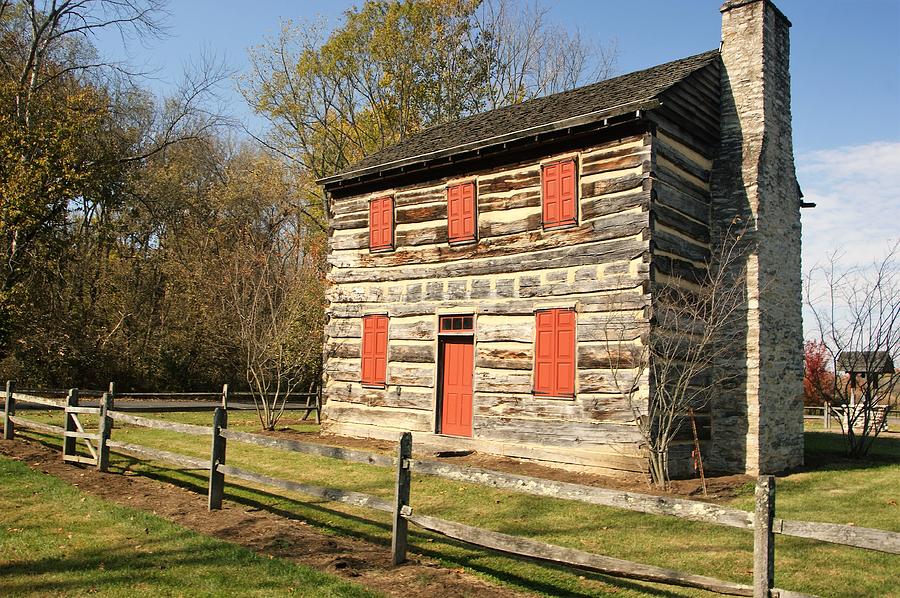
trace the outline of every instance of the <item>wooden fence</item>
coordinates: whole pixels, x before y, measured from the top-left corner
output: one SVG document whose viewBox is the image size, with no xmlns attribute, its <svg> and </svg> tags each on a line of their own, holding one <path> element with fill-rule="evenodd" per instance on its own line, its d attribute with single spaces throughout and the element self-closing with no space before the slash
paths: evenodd
<svg viewBox="0 0 900 598">
<path fill-rule="evenodd" d="M 413 458 L 412 434 L 402 433 L 396 458 L 382 454 L 228 430 L 228 409 L 216 408 L 210 427 L 164 421 L 135 415 L 113 409 L 108 392 L 101 400 L 96 467 L 106 471 L 110 449 L 129 455 L 175 464 L 184 468 L 209 471 L 208 509 L 221 509 L 227 476 L 258 484 L 392 514 L 392 557 L 395 565 L 405 561 L 408 548 L 408 527 L 409 523 L 455 540 L 511 555 L 612 576 L 707 590 L 725 595 L 798 597 L 805 595 L 773 587 L 775 565 L 774 536 L 778 534 L 900 555 L 900 533 L 845 525 L 780 519 L 775 517 L 775 478 L 763 475 L 757 481 L 755 513 L 692 500 L 605 489 Z M 752 531 L 754 535 L 754 585 L 741 584 L 600 555 L 474 527 L 414 512 L 411 503 L 411 480 L 414 473 L 534 495 L 581 502 L 649 514 L 675 517 Z M 230 441 L 396 469 L 395 499 L 391 501 L 360 492 L 311 485 L 262 474 L 226 464 L 227 445 Z M 111 439 L 114 422 L 211 438 L 211 459 L 205 460 Z M 15 400 L 30 401 L 38 397 L 13 392 L 8 383 L 4 415 L 4 438 L 11 439 L 16 425 L 44 433 L 62 435 L 65 441 L 84 437 L 66 434 L 66 428 L 26 421 L 14 415 Z M 47 399 L 39 404 L 66 409 L 72 401 Z"/>
</svg>

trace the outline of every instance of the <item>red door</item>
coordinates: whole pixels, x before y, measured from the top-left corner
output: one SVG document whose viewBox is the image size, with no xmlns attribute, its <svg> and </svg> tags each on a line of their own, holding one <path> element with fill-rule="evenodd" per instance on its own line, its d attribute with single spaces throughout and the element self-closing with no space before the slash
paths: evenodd
<svg viewBox="0 0 900 598">
<path fill-rule="evenodd" d="M 472 433 L 473 361 L 473 342 L 471 338 L 462 337 L 456 338 L 451 337 L 443 339 L 443 353 L 441 366 L 442 376 L 442 403 L 440 432 L 444 434 L 471 437 Z"/>
</svg>

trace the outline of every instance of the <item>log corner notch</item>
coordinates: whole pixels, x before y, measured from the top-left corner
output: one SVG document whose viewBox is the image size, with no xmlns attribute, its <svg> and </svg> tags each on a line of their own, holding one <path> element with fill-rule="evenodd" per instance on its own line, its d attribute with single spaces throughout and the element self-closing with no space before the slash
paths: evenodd
<svg viewBox="0 0 900 598">
<path fill-rule="evenodd" d="M 405 562 L 408 545 L 408 522 L 406 517 L 410 511 L 409 507 L 411 479 L 412 436 L 411 432 L 404 432 L 400 437 L 396 479 L 395 500 L 393 515 L 392 540 L 391 547 L 393 565 L 399 565 Z"/>
</svg>

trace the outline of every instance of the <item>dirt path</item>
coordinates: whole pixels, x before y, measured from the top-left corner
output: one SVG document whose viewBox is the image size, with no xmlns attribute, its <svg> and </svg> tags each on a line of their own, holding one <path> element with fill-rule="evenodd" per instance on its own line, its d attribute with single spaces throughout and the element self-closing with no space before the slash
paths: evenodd
<svg viewBox="0 0 900 598">
<path fill-rule="evenodd" d="M 261 553 L 287 559 L 338 575 L 375 590 L 394 596 L 498 597 L 528 595 L 498 587 L 460 570 L 447 569 L 428 559 L 412 555 L 409 563 L 399 567 L 390 565 L 389 548 L 350 538 L 327 535 L 304 523 L 226 501 L 221 511 L 209 513 L 204 497 L 177 486 L 138 476 L 98 472 L 94 469 L 62 463 L 59 453 L 37 444 L 20 439 L 13 441 L 0 440 L 0 454 L 25 462 L 33 469 L 60 478 L 88 493 L 118 504 L 147 511 L 200 533 L 245 546 Z"/>
</svg>

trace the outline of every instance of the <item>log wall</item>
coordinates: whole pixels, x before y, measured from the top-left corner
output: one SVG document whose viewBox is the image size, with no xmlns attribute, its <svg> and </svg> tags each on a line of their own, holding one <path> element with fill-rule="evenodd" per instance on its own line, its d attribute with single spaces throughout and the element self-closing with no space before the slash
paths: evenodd
<svg viewBox="0 0 900 598">
<path fill-rule="evenodd" d="M 652 134 L 632 134 L 525 162 L 407 187 L 372 189 L 370 193 L 333 200 L 331 207 L 327 340 L 325 350 L 325 430 L 337 434 L 396 439 L 400 431 L 411 430 L 420 442 L 440 446 L 473 449 L 572 465 L 644 470 L 633 412 L 617 390 L 616 379 L 628 384 L 638 370 L 611 367 L 617 360 L 610 355 L 608 339 L 638 345 L 647 340 L 648 322 Z M 476 314 L 473 439 L 448 439 L 434 434 L 437 405 L 437 328 L 439 314 Z M 535 310 L 551 306 L 577 309 L 577 377 L 575 399 L 540 399 L 532 395 Z M 579 178 L 579 216 L 576 226 L 544 232 L 541 220 L 541 162 L 575 156 Z M 361 316 L 382 312 L 390 315 L 386 389 L 364 388 L 360 383 Z M 476 181 L 478 242 L 454 246 L 447 243 L 446 187 L 464 180 Z M 392 193 L 395 203 L 395 250 L 385 253 L 368 252 L 368 200 Z"/>
</svg>

